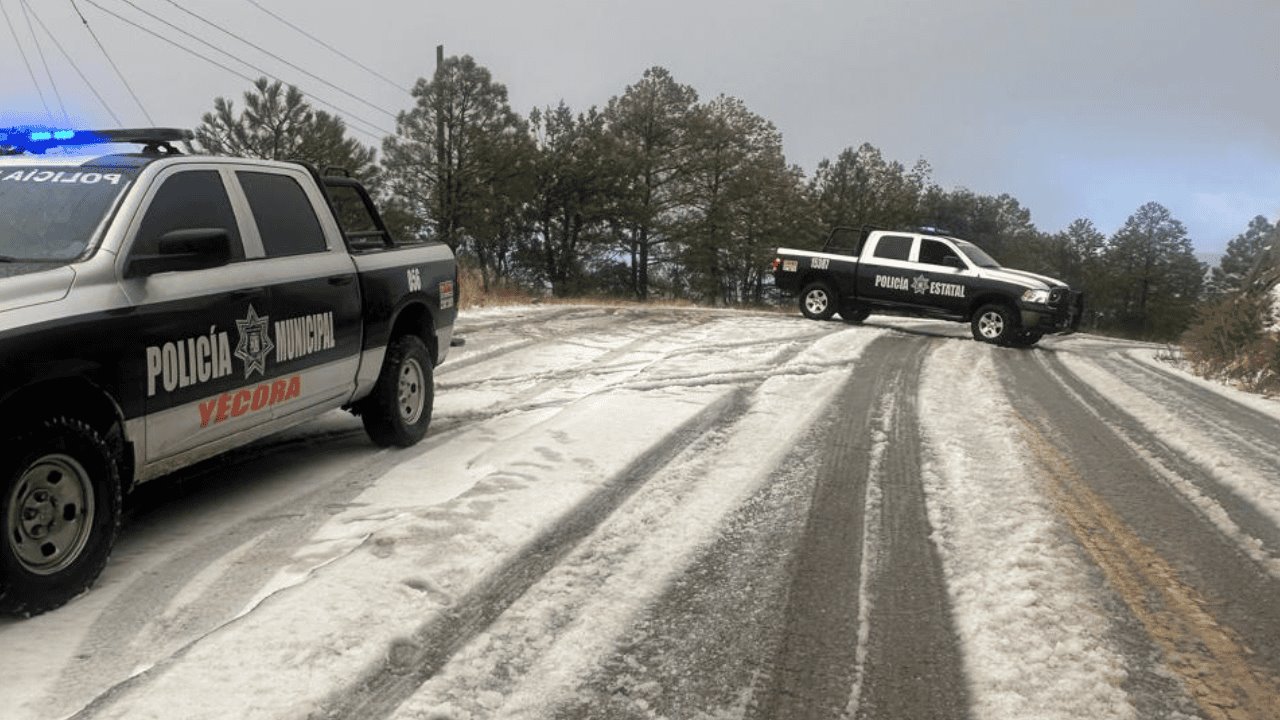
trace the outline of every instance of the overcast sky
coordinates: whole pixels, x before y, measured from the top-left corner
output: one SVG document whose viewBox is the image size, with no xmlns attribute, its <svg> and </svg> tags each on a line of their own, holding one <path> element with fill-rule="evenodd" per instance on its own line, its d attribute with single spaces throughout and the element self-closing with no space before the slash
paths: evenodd
<svg viewBox="0 0 1280 720">
<path fill-rule="evenodd" d="M 722 93 L 739 97 L 782 130 L 788 158 L 811 173 L 821 159 L 868 141 L 906 165 L 924 157 L 941 185 L 1018 197 L 1042 230 L 1058 231 L 1076 217 L 1088 217 L 1109 234 L 1146 201 L 1162 202 L 1186 225 L 1199 251 L 1216 253 L 1256 215 L 1280 216 L 1280 42 L 1280 0 L 1249 2 L 1202 0 L 966 0 L 725 1 L 519 0 L 257 0 L 275 12 L 407 87 L 433 70 L 435 45 L 444 43 L 447 54 L 471 54 L 508 88 L 517 112 L 565 100 L 576 110 L 603 104 L 653 65 L 662 65 L 706 99 Z M 239 99 L 247 82 L 108 16 L 90 1 L 161 30 L 127 2 L 173 22 L 373 124 L 393 129 L 393 119 L 221 34 L 162 0 L 75 0 L 159 126 L 193 127 L 218 94 Z M 178 0 L 181 5 L 391 113 L 408 107 L 411 98 L 294 32 L 243 0 Z M 26 0 L 128 127 L 148 124 L 73 12 L 70 0 Z M 7 27 L 0 27 L 0 97 L 6 122 L 40 119 L 44 111 Z M 109 126 L 115 123 L 36 25 L 50 68 L 71 115 L 84 125 Z M 58 106 L 30 37 L 20 0 L 0 0 L 16 27 L 51 106 Z M 254 77 L 260 74 L 168 29 L 172 38 Z"/>
</svg>

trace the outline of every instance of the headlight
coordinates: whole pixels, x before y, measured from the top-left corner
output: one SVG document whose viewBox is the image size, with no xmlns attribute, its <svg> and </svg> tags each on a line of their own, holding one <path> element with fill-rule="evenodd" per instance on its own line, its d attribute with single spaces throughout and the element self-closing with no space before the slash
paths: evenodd
<svg viewBox="0 0 1280 720">
<path fill-rule="evenodd" d="M 1050 295 L 1050 291 L 1042 289 L 1027 289 L 1022 296 L 1023 302 L 1038 303 L 1044 304 L 1048 302 Z"/>
</svg>

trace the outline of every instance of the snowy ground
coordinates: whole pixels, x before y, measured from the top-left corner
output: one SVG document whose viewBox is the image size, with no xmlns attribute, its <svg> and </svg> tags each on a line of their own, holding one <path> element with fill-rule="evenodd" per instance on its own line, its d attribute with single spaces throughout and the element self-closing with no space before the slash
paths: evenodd
<svg viewBox="0 0 1280 720">
<path fill-rule="evenodd" d="M 865 326 L 810 322 L 794 316 L 688 309 L 551 306 L 474 311 L 459 318 L 467 342 L 438 371 L 435 421 L 427 440 L 411 450 L 375 450 L 351 417 L 338 413 L 139 490 L 113 560 L 95 589 L 60 610 L 27 620 L 0 619 L 2 718 L 562 718 L 969 717 L 980 718 L 1276 718 L 1280 679 L 1280 405 L 1198 381 L 1154 361 L 1155 347 L 1082 336 L 1048 339 L 1024 352 L 974 343 L 962 325 L 873 317 Z"/>
</svg>

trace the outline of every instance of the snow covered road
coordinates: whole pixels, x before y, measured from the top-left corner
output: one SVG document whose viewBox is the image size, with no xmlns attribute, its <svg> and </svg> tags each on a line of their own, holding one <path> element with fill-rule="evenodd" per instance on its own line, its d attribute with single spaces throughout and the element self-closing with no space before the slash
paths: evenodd
<svg viewBox="0 0 1280 720">
<path fill-rule="evenodd" d="M 458 329 L 469 341 L 437 371 L 436 417 L 427 440 L 410 450 L 377 450 L 365 440 L 357 419 L 337 413 L 143 488 L 126 504 L 129 519 L 99 586 L 60 610 L 27 620 L 0 618 L 0 718 L 833 718 L 1280 718 L 1280 405 L 1198 381 L 1155 360 L 1155 347 L 1084 336 L 1048 340 L 1025 352 L 974 343 L 961 325 L 874 317 L 862 327 L 769 314 L 670 308 L 543 306 L 464 312 Z"/>
</svg>

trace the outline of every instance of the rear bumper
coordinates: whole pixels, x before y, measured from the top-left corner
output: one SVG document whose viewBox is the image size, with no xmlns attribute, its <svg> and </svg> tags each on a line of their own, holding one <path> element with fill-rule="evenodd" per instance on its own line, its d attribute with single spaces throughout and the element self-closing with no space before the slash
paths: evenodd
<svg viewBox="0 0 1280 720">
<path fill-rule="evenodd" d="M 798 293 L 800 289 L 800 273 L 797 271 L 784 271 L 780 269 L 773 272 L 773 276 L 775 281 L 775 285 L 780 291 L 791 294 Z"/>
</svg>

